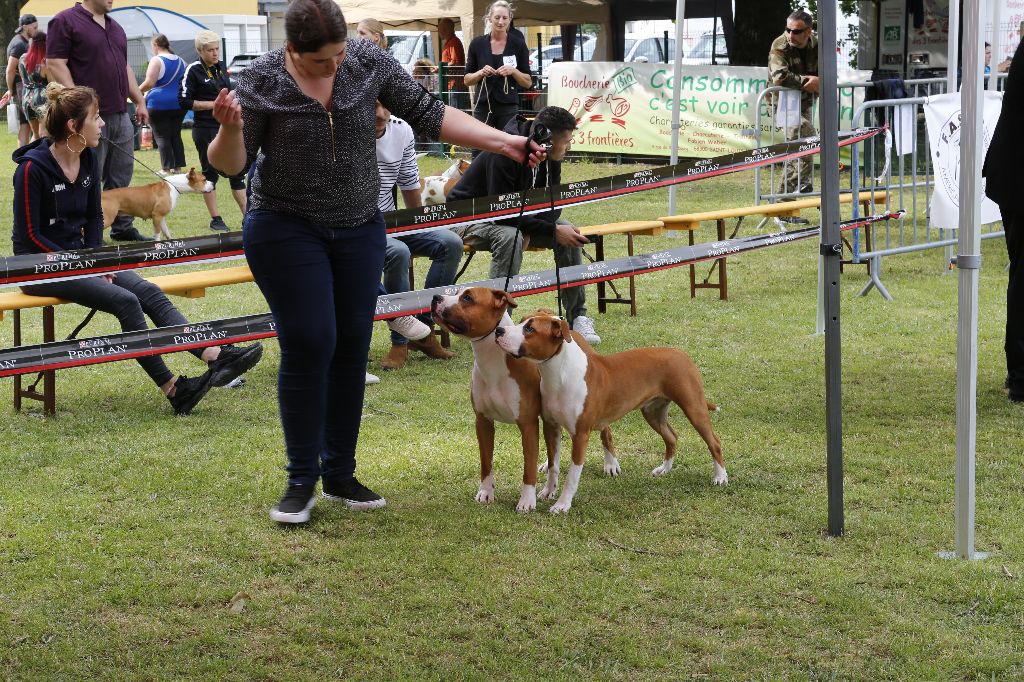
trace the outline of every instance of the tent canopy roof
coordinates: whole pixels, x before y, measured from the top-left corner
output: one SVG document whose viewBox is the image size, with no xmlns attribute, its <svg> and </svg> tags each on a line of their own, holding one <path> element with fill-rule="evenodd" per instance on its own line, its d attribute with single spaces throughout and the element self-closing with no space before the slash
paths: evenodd
<svg viewBox="0 0 1024 682">
<path fill-rule="evenodd" d="M 128 39 L 150 37 L 158 33 L 163 33 L 170 40 L 193 40 L 198 32 L 207 28 L 195 20 L 173 11 L 149 6 L 132 6 L 113 9 L 110 14 L 124 29 Z"/>
</svg>

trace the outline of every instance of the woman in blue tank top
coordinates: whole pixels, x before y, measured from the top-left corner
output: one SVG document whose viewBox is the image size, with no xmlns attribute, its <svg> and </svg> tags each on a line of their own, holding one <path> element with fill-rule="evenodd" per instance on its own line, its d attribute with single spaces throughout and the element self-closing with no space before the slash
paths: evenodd
<svg viewBox="0 0 1024 682">
<path fill-rule="evenodd" d="M 172 174 L 181 172 L 185 165 L 184 147 L 181 135 L 181 126 L 186 112 L 179 107 L 178 97 L 186 65 L 184 61 L 171 50 L 167 36 L 158 33 L 152 40 L 153 56 L 148 66 L 145 79 L 139 88 L 146 96 L 146 102 L 155 139 L 160 155 L 162 168 L 165 174 Z"/>
</svg>

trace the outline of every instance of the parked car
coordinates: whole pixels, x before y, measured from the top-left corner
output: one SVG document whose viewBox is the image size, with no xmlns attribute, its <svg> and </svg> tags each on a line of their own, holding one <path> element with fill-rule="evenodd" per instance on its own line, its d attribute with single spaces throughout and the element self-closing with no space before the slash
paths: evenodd
<svg viewBox="0 0 1024 682">
<path fill-rule="evenodd" d="M 385 30 L 389 53 L 400 63 L 407 72 L 411 74 L 416 61 L 421 58 L 426 58 L 436 64 L 433 42 L 430 31 Z"/>
<path fill-rule="evenodd" d="M 626 34 L 624 45 L 624 61 L 629 62 L 654 63 L 668 63 L 675 51 L 675 38 L 670 36 L 668 42 L 668 51 L 666 55 L 663 36 L 648 36 L 636 34 Z"/>
<path fill-rule="evenodd" d="M 250 53 L 240 53 L 235 55 L 231 60 L 227 67 L 227 74 L 232 87 L 236 86 L 238 77 L 240 73 L 250 66 L 257 58 L 261 56 L 265 52 L 254 52 Z"/>
<path fill-rule="evenodd" d="M 554 61 L 563 61 L 562 44 L 551 44 L 541 48 L 541 57 L 539 63 L 537 56 L 538 52 L 536 48 L 530 51 L 529 64 L 532 73 L 537 75 L 539 66 L 545 74 Z M 586 37 L 582 45 L 577 43 L 574 48 L 574 61 L 590 61 L 593 56 L 597 42 L 595 37 Z"/>
<path fill-rule="evenodd" d="M 691 49 L 682 60 L 682 64 L 695 65 L 707 65 L 711 64 L 722 65 L 729 65 L 729 60 L 724 33 L 713 34 L 707 31 L 698 38 Z"/>
</svg>

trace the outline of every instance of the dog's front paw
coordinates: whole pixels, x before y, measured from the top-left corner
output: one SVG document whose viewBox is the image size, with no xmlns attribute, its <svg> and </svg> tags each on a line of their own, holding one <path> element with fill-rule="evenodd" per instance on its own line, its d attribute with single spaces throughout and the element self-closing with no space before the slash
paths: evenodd
<svg viewBox="0 0 1024 682">
<path fill-rule="evenodd" d="M 672 460 L 665 460 L 662 464 L 651 471 L 652 476 L 662 476 L 668 474 L 672 470 L 673 466 Z"/>
<path fill-rule="evenodd" d="M 604 474 L 610 476 L 615 477 L 621 474 L 621 468 L 619 462 L 615 456 L 606 453 L 604 461 Z"/>
<path fill-rule="evenodd" d="M 530 512 L 536 510 L 536 491 L 535 486 L 524 484 L 519 501 L 516 506 L 516 511 L 522 513 Z"/>
<path fill-rule="evenodd" d="M 558 489 L 557 474 L 553 477 L 549 477 L 549 479 L 545 486 L 539 494 L 539 497 L 546 500 L 555 498 Z"/>
<path fill-rule="evenodd" d="M 714 485 L 722 485 L 720 486 L 728 485 L 729 482 L 728 475 L 725 469 L 716 467 L 716 471 L 712 481 Z"/>
<path fill-rule="evenodd" d="M 482 503 L 484 504 L 493 502 L 495 499 L 495 490 L 493 473 L 481 480 L 475 499 L 478 503 Z"/>
<path fill-rule="evenodd" d="M 559 514 L 566 513 L 570 510 L 571 506 L 571 501 L 559 499 L 550 509 L 550 513 L 555 514 Z"/>
</svg>

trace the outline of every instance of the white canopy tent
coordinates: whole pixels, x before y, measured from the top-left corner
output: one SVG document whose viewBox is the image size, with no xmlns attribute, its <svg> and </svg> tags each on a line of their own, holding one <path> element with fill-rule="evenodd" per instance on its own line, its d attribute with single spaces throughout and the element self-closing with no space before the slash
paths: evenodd
<svg viewBox="0 0 1024 682">
<path fill-rule="evenodd" d="M 173 50 L 188 63 L 199 58 L 193 44 L 196 34 L 207 27 L 193 19 L 173 11 L 148 6 L 131 6 L 113 9 L 110 13 L 111 17 L 123 27 L 129 42 L 129 55 L 145 54 L 147 62 L 152 55 L 150 40 L 157 34 L 161 33 L 167 36 Z"/>
<path fill-rule="evenodd" d="M 434 30 L 439 18 L 452 18 L 463 35 L 463 42 L 467 45 L 472 38 L 484 33 L 484 15 L 491 0 L 344 0 L 339 2 L 348 23 L 352 25 L 367 17 L 377 19 L 389 28 L 408 30 Z M 602 28 L 595 51 L 595 59 L 607 57 L 609 48 L 606 37 L 610 35 L 610 12 L 607 0 L 518 0 L 514 4 L 514 19 L 517 26 L 555 25 L 589 23 L 600 24 Z"/>
</svg>

